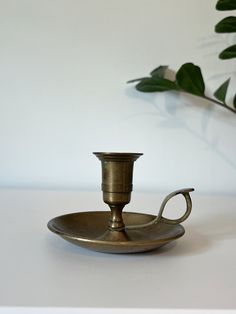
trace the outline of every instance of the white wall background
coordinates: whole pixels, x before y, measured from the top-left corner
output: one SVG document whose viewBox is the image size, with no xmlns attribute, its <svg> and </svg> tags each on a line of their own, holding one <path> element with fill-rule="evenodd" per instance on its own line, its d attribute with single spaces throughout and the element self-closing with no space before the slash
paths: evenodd
<svg viewBox="0 0 236 314">
<path fill-rule="evenodd" d="M 72 188 L 79 189 L 100 189 L 100 162 L 92 155 L 92 151 L 120 151 L 143 152 L 144 156 L 136 162 L 134 177 L 135 189 L 161 191 L 184 187 L 195 187 L 199 193 L 235 193 L 236 181 L 236 115 L 199 99 L 167 93 L 159 94 L 143 94 L 126 84 L 127 80 L 146 75 L 156 66 L 167 64 L 176 71 L 183 63 L 191 61 L 201 66 L 210 94 L 226 79 L 232 76 L 231 89 L 235 89 L 235 61 L 220 61 L 217 56 L 233 37 L 214 34 L 214 25 L 229 13 L 215 11 L 216 0 L 22 0 L 0 0 L 0 187 Z"/>
</svg>

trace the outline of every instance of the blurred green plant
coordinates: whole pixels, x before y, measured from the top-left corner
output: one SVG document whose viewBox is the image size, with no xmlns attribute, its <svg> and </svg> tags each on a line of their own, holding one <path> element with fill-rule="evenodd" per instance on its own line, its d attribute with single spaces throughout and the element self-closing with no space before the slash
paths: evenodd
<svg viewBox="0 0 236 314">
<path fill-rule="evenodd" d="M 233 108 L 226 103 L 226 97 L 230 81 L 230 78 L 221 84 L 214 93 L 214 98 L 210 97 L 205 94 L 205 84 L 200 67 L 191 63 L 184 63 L 176 73 L 175 79 L 171 80 L 167 78 L 167 74 L 168 66 L 161 65 L 152 71 L 149 76 L 131 80 L 127 83 L 137 83 L 135 87 L 139 91 L 148 93 L 153 92 L 157 92 L 172 91 L 188 93 L 188 94 L 200 97 L 223 107 L 236 114 L 236 92 L 233 101 Z M 215 32 L 220 33 L 236 33 L 236 16 L 230 16 L 221 20 L 215 27 Z M 232 10 L 236 10 L 236 0 L 217 0 L 216 9 L 221 11 Z M 236 58 L 236 44 L 235 44 L 223 50 L 219 55 L 219 59 L 229 59 Z"/>
</svg>

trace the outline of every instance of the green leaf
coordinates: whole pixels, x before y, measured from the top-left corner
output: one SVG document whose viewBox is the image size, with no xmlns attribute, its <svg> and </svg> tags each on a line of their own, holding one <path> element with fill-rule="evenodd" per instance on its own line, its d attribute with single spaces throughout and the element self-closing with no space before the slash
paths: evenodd
<svg viewBox="0 0 236 314">
<path fill-rule="evenodd" d="M 151 72 L 150 74 L 152 77 L 156 77 L 163 78 L 165 77 L 166 70 L 168 69 L 168 66 L 160 66 L 158 67 Z"/>
<path fill-rule="evenodd" d="M 229 16 L 220 21 L 215 27 L 215 32 L 218 33 L 227 33 L 236 32 L 236 17 L 234 16 Z"/>
<path fill-rule="evenodd" d="M 136 89 L 142 92 L 161 92 L 171 90 L 178 90 L 178 86 L 175 83 L 175 82 L 162 78 L 156 77 L 152 77 L 154 78 L 146 78 L 136 85 Z"/>
<path fill-rule="evenodd" d="M 141 81 L 144 79 L 149 78 L 147 77 L 143 77 L 141 78 L 133 79 L 126 82 L 128 83 L 132 83 L 136 82 Z"/>
<path fill-rule="evenodd" d="M 224 103 L 225 103 L 226 96 L 228 87 L 229 86 L 230 78 L 228 79 L 215 91 L 214 96 L 219 100 Z"/>
<path fill-rule="evenodd" d="M 233 105 L 236 110 L 236 93 L 233 100 Z"/>
<path fill-rule="evenodd" d="M 181 66 L 176 75 L 176 80 L 178 85 L 185 91 L 198 96 L 204 96 L 205 86 L 200 67 L 197 66 L 192 63 L 186 63 Z"/>
<path fill-rule="evenodd" d="M 216 5 L 216 9 L 221 11 L 230 10 L 235 10 L 236 8 L 236 1 L 234 0 L 219 0 Z"/>
<path fill-rule="evenodd" d="M 229 47 L 224 50 L 219 54 L 219 58 L 222 59 L 229 59 L 236 58 L 236 45 L 233 45 Z"/>
</svg>

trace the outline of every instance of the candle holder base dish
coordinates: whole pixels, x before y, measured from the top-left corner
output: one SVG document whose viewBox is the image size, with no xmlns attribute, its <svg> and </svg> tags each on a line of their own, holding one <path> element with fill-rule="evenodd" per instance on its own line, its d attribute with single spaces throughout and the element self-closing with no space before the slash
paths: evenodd
<svg viewBox="0 0 236 314">
<path fill-rule="evenodd" d="M 166 244 L 179 238 L 184 235 L 185 231 L 182 225 L 178 224 L 171 224 L 164 222 L 160 222 L 138 229 L 125 229 L 120 231 L 110 230 L 108 227 L 108 222 L 110 218 L 110 213 L 107 211 L 93 211 L 89 212 L 81 212 L 64 215 L 54 218 L 48 222 L 48 228 L 53 232 L 70 242 L 77 245 L 88 249 L 105 253 L 133 253 L 149 251 L 156 249 Z M 155 219 L 156 216 L 148 214 L 129 212 L 123 212 L 123 216 L 124 224 L 128 226 L 131 225 L 147 224 Z"/>
</svg>

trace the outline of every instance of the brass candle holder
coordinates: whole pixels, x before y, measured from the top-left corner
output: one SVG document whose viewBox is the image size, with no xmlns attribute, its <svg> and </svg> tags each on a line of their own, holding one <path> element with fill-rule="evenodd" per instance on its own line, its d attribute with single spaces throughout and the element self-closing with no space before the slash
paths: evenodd
<svg viewBox="0 0 236 314">
<path fill-rule="evenodd" d="M 101 162 L 102 168 L 102 182 L 103 200 L 110 208 L 110 212 L 80 212 L 57 217 L 48 222 L 48 228 L 52 231 L 68 241 L 83 247 L 98 251 L 112 253 L 130 253 L 147 251 L 155 249 L 180 237 L 185 233 L 184 228 L 179 224 L 183 221 L 186 220 L 191 212 L 192 204 L 189 193 L 195 190 L 191 188 L 178 190 L 171 193 L 163 200 L 159 212 L 157 216 L 147 214 L 123 212 L 124 206 L 130 202 L 133 185 L 133 169 L 134 163 L 143 153 L 119 153 L 95 152 L 95 154 Z M 168 219 L 162 216 L 166 204 L 170 199 L 178 194 L 182 194 L 186 201 L 186 210 L 183 216 L 177 219 Z"/>
</svg>

